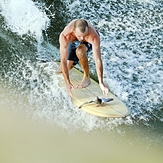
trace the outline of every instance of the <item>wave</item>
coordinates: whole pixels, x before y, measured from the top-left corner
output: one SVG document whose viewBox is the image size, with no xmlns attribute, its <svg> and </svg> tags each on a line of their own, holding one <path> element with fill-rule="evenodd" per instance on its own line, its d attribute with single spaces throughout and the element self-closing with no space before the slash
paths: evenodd
<svg viewBox="0 0 163 163">
<path fill-rule="evenodd" d="M 163 75 L 161 75 L 163 71 L 163 62 L 162 51 L 163 47 L 162 36 L 162 25 L 163 19 L 162 15 L 163 11 L 163 5 L 161 1 L 148 0 L 144 1 L 139 0 L 135 1 L 117 1 L 113 0 L 103 2 L 99 1 L 93 2 L 88 0 L 78 1 L 67 0 L 63 2 L 61 1 L 45 1 L 36 2 L 29 0 L 2 0 L 0 6 L 3 25 L 0 29 L 3 55 L 1 59 L 2 63 L 1 71 L 4 77 L 3 82 L 6 80 L 13 85 L 16 85 L 18 90 L 23 94 L 27 95 L 27 102 L 30 107 L 24 106 L 26 104 L 19 103 L 25 108 L 27 113 L 35 119 L 40 119 L 60 126 L 67 129 L 81 129 L 87 131 L 95 129 L 105 129 L 110 130 L 122 124 L 137 124 L 142 123 L 147 126 L 152 126 L 154 121 L 163 122 L 162 108 L 163 104 L 163 92 L 162 87 Z M 58 35 L 66 24 L 74 18 L 83 18 L 89 20 L 96 28 L 100 32 L 102 57 L 104 65 L 104 80 L 110 90 L 128 106 L 131 111 L 131 116 L 125 119 L 103 119 L 92 116 L 75 108 L 63 90 L 58 88 L 56 76 L 54 72 L 57 66 L 53 61 L 59 57 L 58 42 Z M 90 54 L 89 58 L 91 73 L 95 74 L 94 62 L 93 58 Z M 6 69 L 3 68 L 5 65 Z"/>
</svg>

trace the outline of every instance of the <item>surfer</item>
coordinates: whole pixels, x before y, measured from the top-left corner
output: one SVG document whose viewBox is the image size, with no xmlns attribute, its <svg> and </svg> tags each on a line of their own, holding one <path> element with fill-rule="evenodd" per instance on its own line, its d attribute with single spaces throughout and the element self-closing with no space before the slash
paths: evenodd
<svg viewBox="0 0 163 163">
<path fill-rule="evenodd" d="M 100 45 L 100 38 L 98 33 L 92 25 L 87 21 L 83 19 L 75 19 L 70 22 L 64 29 L 61 33 L 59 37 L 60 49 L 61 64 L 59 70 L 58 68 L 57 73 L 61 73 L 63 74 L 66 85 L 67 92 L 70 97 L 72 97 L 72 94 L 71 89 L 74 89 L 74 86 L 71 84 L 68 71 L 74 67 L 78 62 L 79 61 L 83 70 L 84 74 L 83 78 L 81 82 L 77 87 L 78 88 L 82 88 L 86 87 L 91 83 L 89 73 L 89 68 L 87 56 L 86 56 L 88 52 L 93 51 L 93 54 L 95 62 L 97 74 L 99 82 L 99 85 L 104 95 L 108 95 L 108 88 L 104 85 L 103 80 L 103 66 L 101 58 Z"/>
</svg>

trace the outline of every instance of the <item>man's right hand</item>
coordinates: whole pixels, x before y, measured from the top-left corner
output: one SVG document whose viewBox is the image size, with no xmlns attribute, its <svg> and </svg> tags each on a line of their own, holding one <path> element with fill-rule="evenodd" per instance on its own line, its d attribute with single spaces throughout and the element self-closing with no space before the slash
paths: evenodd
<svg viewBox="0 0 163 163">
<path fill-rule="evenodd" d="M 74 87 L 70 82 L 68 85 L 67 83 L 67 87 L 66 85 L 68 95 L 72 98 L 73 97 L 72 92 L 71 90 L 75 88 Z"/>
</svg>

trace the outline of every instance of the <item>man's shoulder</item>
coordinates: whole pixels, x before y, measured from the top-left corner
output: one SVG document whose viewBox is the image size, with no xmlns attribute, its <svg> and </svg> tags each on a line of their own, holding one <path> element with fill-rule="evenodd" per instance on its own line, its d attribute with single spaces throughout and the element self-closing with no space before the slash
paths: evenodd
<svg viewBox="0 0 163 163">
<path fill-rule="evenodd" d="M 92 26 L 90 29 L 90 34 L 89 32 L 90 37 L 92 37 L 97 39 L 101 38 L 99 36 L 99 32 Z"/>
<path fill-rule="evenodd" d="M 100 44 L 100 38 L 98 34 L 95 30 L 92 30 L 92 31 L 88 37 L 87 39 L 89 43 L 92 43 L 90 44 L 94 45 Z"/>
<path fill-rule="evenodd" d="M 74 22 L 79 19 L 73 19 L 73 20 L 69 22 L 67 26 L 69 27 L 73 27 L 74 26 Z"/>
</svg>

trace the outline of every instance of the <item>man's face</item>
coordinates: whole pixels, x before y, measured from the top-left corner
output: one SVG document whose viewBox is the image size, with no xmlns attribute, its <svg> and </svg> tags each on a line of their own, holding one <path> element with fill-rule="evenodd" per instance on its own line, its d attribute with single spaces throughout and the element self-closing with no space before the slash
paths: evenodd
<svg viewBox="0 0 163 163">
<path fill-rule="evenodd" d="M 81 32 L 79 28 L 76 28 L 74 31 L 75 35 L 78 40 L 82 42 L 83 40 L 84 42 L 85 38 L 88 34 L 88 28 L 86 26 L 86 29 L 84 33 Z"/>
</svg>

